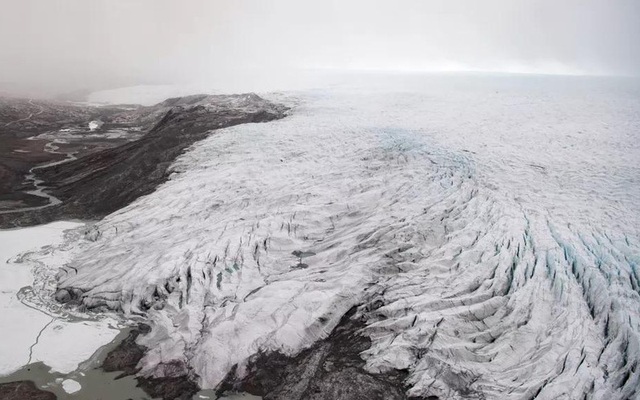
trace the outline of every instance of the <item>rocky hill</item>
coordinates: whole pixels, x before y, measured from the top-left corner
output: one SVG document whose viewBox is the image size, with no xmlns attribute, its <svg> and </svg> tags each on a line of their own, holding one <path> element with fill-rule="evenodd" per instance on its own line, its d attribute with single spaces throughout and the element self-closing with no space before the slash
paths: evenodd
<svg viewBox="0 0 640 400">
<path fill-rule="evenodd" d="M 99 129 L 108 130 L 115 126 L 131 128 L 136 127 L 147 132 L 138 140 L 128 142 L 83 155 L 74 160 L 37 170 L 37 178 L 43 180 L 46 191 L 60 200 L 60 204 L 21 211 L 17 210 L 0 214 L 0 227 L 22 226 L 46 222 L 64 217 L 86 219 L 99 218 L 126 205 L 138 197 L 153 191 L 155 187 L 166 180 L 168 167 L 185 148 L 205 137 L 213 130 L 244 123 L 269 121 L 284 117 L 286 108 L 267 101 L 254 94 L 235 95 L 198 95 L 169 99 L 152 107 L 130 106 L 120 106 L 105 108 L 102 114 L 90 107 L 75 106 L 67 121 L 87 124 L 93 118 L 99 117 L 106 123 Z M 29 120 L 14 122 L 24 132 L 33 131 L 40 123 L 39 115 Z M 3 112 L 5 116 L 11 114 L 11 118 L 26 114 L 28 108 L 19 113 L 11 110 Z"/>
</svg>

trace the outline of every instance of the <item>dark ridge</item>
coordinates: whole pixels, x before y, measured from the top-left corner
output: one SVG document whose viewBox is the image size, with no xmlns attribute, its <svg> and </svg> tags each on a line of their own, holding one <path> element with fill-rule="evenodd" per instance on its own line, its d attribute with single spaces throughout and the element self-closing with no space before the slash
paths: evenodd
<svg viewBox="0 0 640 400">
<path fill-rule="evenodd" d="M 32 381 L 19 381 L 0 384 L 0 399 L 5 400 L 56 400 L 56 395 L 51 392 L 42 390 L 36 387 Z"/>
<path fill-rule="evenodd" d="M 164 400 L 189 400 L 200 390 L 197 384 L 188 376 L 184 374 L 184 367 L 181 365 L 164 365 L 163 369 L 165 377 L 136 377 L 139 386 L 152 398 L 160 398 Z M 108 354 L 101 367 L 105 372 L 123 371 L 116 379 L 132 375 L 136 375 L 139 371 L 137 365 L 148 349 L 136 343 L 137 336 L 147 334 L 150 330 L 150 326 L 141 323 L 137 328 L 131 330 L 127 338 Z"/>
<path fill-rule="evenodd" d="M 139 385 L 147 394 L 153 398 L 160 398 L 164 400 L 191 400 L 196 393 L 201 389 L 192 381 L 183 376 L 177 376 L 179 377 L 149 378 L 141 377 L 137 378 Z"/>
<path fill-rule="evenodd" d="M 129 204 L 139 197 L 153 192 L 156 187 L 168 179 L 168 167 L 190 145 L 207 137 L 211 131 L 240 124 L 265 122 L 283 118 L 286 114 L 286 108 L 267 101 L 254 94 L 221 96 L 199 95 L 167 100 L 149 110 L 145 108 L 135 110 L 135 116 L 127 115 L 128 120 L 139 121 L 138 125 L 147 124 L 152 120 L 158 121 L 141 139 L 80 157 L 76 160 L 36 171 L 38 178 L 44 180 L 48 192 L 61 200 L 61 204 L 35 210 L 0 214 L 0 228 L 7 228 L 45 223 L 58 219 L 99 219 Z"/>
<path fill-rule="evenodd" d="M 106 372 L 122 371 L 122 373 L 118 378 L 134 374 L 138 372 L 137 365 L 144 355 L 146 348 L 136 343 L 137 336 L 147 334 L 150 330 L 150 326 L 141 323 L 137 328 L 132 329 L 127 337 L 114 349 L 108 353 L 101 367 Z"/>
<path fill-rule="evenodd" d="M 366 322 L 361 318 L 356 317 L 356 306 L 346 313 L 328 338 L 317 343 L 312 347 L 293 357 L 289 357 L 277 352 L 257 354 L 249 363 L 246 376 L 238 378 L 235 369 L 230 372 L 221 385 L 218 394 L 230 391 L 247 392 L 254 395 L 261 396 L 266 400 L 372 400 L 376 399 L 393 400 L 407 399 L 406 392 L 407 388 L 404 382 L 408 375 L 408 371 L 393 371 L 383 374 L 373 374 L 366 371 L 360 353 L 371 346 L 370 339 L 359 334 Z"/>
</svg>

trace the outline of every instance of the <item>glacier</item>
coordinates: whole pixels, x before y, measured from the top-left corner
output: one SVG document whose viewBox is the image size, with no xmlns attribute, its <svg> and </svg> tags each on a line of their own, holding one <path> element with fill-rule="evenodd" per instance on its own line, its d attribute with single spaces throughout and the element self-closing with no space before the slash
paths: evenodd
<svg viewBox="0 0 640 400">
<path fill-rule="evenodd" d="M 187 373 L 203 388 L 217 388 L 233 368 L 241 376 L 255 353 L 275 351 L 292 356 L 329 335 L 345 313 L 355 307 L 365 326 L 360 333 L 371 339 L 371 347 L 361 354 L 369 373 L 408 370 L 407 396 L 504 399 L 640 399 L 640 140 L 640 89 L 623 81 L 590 78 L 516 77 L 393 77 L 373 84 L 369 82 L 268 95 L 272 99 L 293 107 L 290 117 L 264 124 L 247 124 L 219 130 L 194 145 L 173 164 L 170 179 L 153 192 L 87 228 L 61 249 L 70 261 L 60 269 L 56 297 L 92 310 L 113 310 L 150 321 L 152 331 L 138 340 L 150 349 L 139 365 L 142 375 L 161 377 Z"/>
</svg>

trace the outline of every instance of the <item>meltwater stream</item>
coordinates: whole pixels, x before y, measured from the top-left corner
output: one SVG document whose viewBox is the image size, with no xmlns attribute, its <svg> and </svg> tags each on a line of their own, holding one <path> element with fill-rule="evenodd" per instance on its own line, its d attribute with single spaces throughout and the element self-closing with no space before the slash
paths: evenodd
<svg viewBox="0 0 640 400">
<path fill-rule="evenodd" d="M 40 206 L 26 207 L 10 210 L 0 211 L 0 214 L 7 214 L 11 213 L 31 211 L 45 208 L 60 204 L 61 200 L 46 191 L 47 188 L 43 180 L 37 178 L 37 171 L 46 168 L 62 164 L 71 161 L 78 159 L 73 152 L 58 152 L 59 148 L 56 144 L 58 141 L 54 140 L 51 142 L 47 142 L 43 150 L 51 154 L 62 154 L 66 156 L 64 159 L 39 165 L 31 168 L 25 178 L 25 184 L 29 184 L 33 185 L 35 189 L 27 191 L 24 193 L 31 195 L 44 198 L 48 200 L 48 203 Z"/>
<path fill-rule="evenodd" d="M 369 372 L 408 369 L 408 394 L 448 398 L 526 399 L 638 398 L 640 347 L 640 100 L 637 83 L 579 78 L 564 80 L 557 78 L 390 77 L 385 84 L 303 92 L 280 97 L 298 102 L 290 117 L 266 124 L 249 124 L 221 130 L 195 145 L 174 164 L 172 178 L 158 190 L 98 222 L 89 236 L 73 245 L 74 259 L 59 275 L 60 290 L 80 296 L 88 307 L 103 306 L 149 317 L 155 328 L 142 341 L 152 349 L 142 361 L 142 373 L 161 375 L 176 367 L 192 373 L 203 388 L 215 388 L 236 363 L 241 367 L 258 351 L 277 350 L 291 355 L 327 336 L 346 311 L 358 304 L 373 346 L 362 354 Z"/>
</svg>

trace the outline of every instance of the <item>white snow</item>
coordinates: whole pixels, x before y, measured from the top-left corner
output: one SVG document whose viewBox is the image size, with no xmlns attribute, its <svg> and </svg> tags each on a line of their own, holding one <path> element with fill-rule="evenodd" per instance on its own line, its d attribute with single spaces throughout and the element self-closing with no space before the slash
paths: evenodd
<svg viewBox="0 0 640 400">
<path fill-rule="evenodd" d="M 494 78 L 430 77 L 390 77 L 383 86 L 298 92 L 299 105 L 289 118 L 267 124 L 251 124 L 225 129 L 195 145 L 175 163 L 171 180 L 149 195 L 102 220 L 88 238 L 69 242 L 75 256 L 59 277 L 61 287 L 82 289 L 87 306 L 103 305 L 150 317 L 155 327 L 141 342 L 152 349 L 142 362 L 143 373 L 162 375 L 169 360 L 190 365 L 204 388 L 215 388 L 235 363 L 241 365 L 259 350 L 278 350 L 292 355 L 327 335 L 350 307 L 379 300 L 384 306 L 363 312 L 373 346 L 362 355 L 372 373 L 399 367 L 409 369 L 409 394 L 453 399 L 482 395 L 489 399 L 556 398 L 634 398 L 640 385 L 640 231 L 640 99 L 638 87 L 613 80 L 524 77 Z M 309 268 L 299 270 L 294 250 L 316 253 L 302 260 Z"/>
<path fill-rule="evenodd" d="M 65 256 L 72 253 L 57 252 L 54 247 L 62 242 L 64 230 L 81 227 L 81 223 L 63 221 L 29 228 L 0 231 L 0 312 L 2 319 L 0 326 L 0 375 L 8 375 L 30 362 L 42 361 L 54 371 L 65 373 L 73 372 L 80 363 L 86 360 L 100 347 L 112 341 L 119 331 L 116 327 L 117 322 L 110 318 L 78 319 L 79 315 L 70 315 L 52 302 L 50 297 L 55 287 L 54 276 L 59 266 L 66 262 Z M 47 266 L 38 263 L 39 257 L 47 257 Z M 35 253 L 42 245 L 44 248 Z"/>
</svg>

